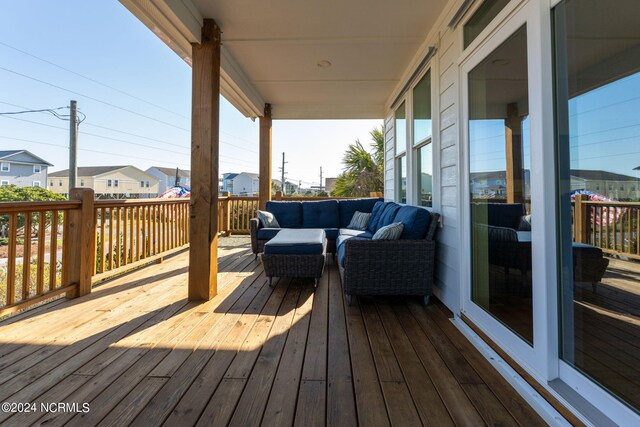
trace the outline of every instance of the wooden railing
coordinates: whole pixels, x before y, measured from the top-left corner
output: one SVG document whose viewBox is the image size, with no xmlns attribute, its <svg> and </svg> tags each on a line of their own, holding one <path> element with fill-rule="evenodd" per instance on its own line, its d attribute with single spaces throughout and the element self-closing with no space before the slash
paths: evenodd
<svg viewBox="0 0 640 427">
<path fill-rule="evenodd" d="M 576 195 L 573 208 L 574 240 L 578 242 L 590 244 L 601 248 L 604 252 L 640 260 L 640 202 L 612 202 L 588 201 L 583 195 Z"/>
<path fill-rule="evenodd" d="M 144 263 L 175 250 L 183 248 L 189 242 L 189 199 L 139 199 L 135 200 L 100 200 L 94 202 L 96 241 L 95 261 L 93 267 L 94 275 L 107 273 L 133 264 Z"/>
<path fill-rule="evenodd" d="M 0 202 L 0 221 L 7 235 L 1 247 L 4 252 L 0 258 L 0 317 L 62 294 L 77 294 L 79 290 L 79 260 L 81 252 L 81 201 L 38 202 Z"/>
</svg>

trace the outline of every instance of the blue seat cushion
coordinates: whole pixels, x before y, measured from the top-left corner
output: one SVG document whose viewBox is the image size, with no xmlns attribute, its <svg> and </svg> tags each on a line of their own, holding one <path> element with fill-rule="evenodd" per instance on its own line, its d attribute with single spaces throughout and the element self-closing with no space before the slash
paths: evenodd
<svg viewBox="0 0 640 427">
<path fill-rule="evenodd" d="M 338 202 L 339 208 L 339 214 L 340 228 L 346 228 L 349 224 L 355 212 L 358 211 L 367 213 L 371 213 L 376 202 L 383 200 L 379 198 L 365 198 L 363 199 L 355 199 L 341 200 Z"/>
<path fill-rule="evenodd" d="M 339 229 L 337 228 L 326 228 L 324 229 L 326 237 L 329 240 L 336 240 L 339 234 Z"/>
<path fill-rule="evenodd" d="M 373 234 L 370 232 L 366 230 L 356 230 L 344 228 L 339 229 L 339 235 L 342 236 L 356 236 L 360 237 L 371 238 Z"/>
<path fill-rule="evenodd" d="M 265 244 L 264 249 L 264 254 L 323 254 L 325 246 L 325 232 L 321 229 L 282 229 L 279 233 Z"/>
<path fill-rule="evenodd" d="M 376 231 L 380 229 L 381 227 L 392 224 L 394 221 L 394 219 L 401 206 L 394 202 L 386 202 L 384 208 L 377 225 Z"/>
<path fill-rule="evenodd" d="M 367 231 L 373 234 L 377 230 L 379 221 L 385 205 L 383 201 L 379 201 L 374 204 L 371 217 L 367 226 Z"/>
<path fill-rule="evenodd" d="M 257 232 L 257 238 L 260 240 L 269 240 L 276 236 L 282 229 L 278 228 L 259 228 Z"/>
<path fill-rule="evenodd" d="M 302 203 L 295 201 L 268 201 L 266 204 L 266 210 L 274 214 L 281 228 L 302 228 Z"/>
<path fill-rule="evenodd" d="M 302 202 L 302 228 L 338 228 L 340 223 L 338 200 L 324 200 L 322 201 L 316 201 Z"/>
<path fill-rule="evenodd" d="M 404 226 L 401 239 L 422 239 L 426 234 L 430 221 L 430 214 L 428 210 L 420 207 L 410 206 L 402 206 L 398 211 L 394 219 L 394 222 L 401 222 Z"/>
<path fill-rule="evenodd" d="M 521 218 L 525 213 L 524 205 L 519 203 L 486 203 L 487 215 L 487 221 L 488 225 L 500 227 L 512 228 L 517 230 L 520 224 Z M 482 209 L 483 204 L 478 204 L 477 207 Z"/>
<path fill-rule="evenodd" d="M 338 261 L 340 266 L 344 267 L 346 241 L 351 239 L 360 240 L 370 240 L 370 238 L 346 235 L 342 235 L 338 237 L 336 243 L 337 249 L 337 253 Z"/>
</svg>

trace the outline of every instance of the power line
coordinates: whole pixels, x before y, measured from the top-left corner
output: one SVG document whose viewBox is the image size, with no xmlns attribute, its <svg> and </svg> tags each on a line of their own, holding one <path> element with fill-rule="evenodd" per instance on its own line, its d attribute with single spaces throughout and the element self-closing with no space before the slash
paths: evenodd
<svg viewBox="0 0 640 427">
<path fill-rule="evenodd" d="M 0 41 L 0 45 L 4 46 L 48 64 L 67 72 L 80 77 L 129 97 L 175 115 L 188 119 L 189 117 L 144 99 L 137 96 L 104 83 L 80 73 L 74 71 L 45 59 Z"/>
<path fill-rule="evenodd" d="M 183 131 L 190 132 L 190 130 L 186 128 L 143 114 L 97 98 L 60 86 L 54 84 L 16 71 L 5 68 L 0 66 L 0 70 L 20 76 L 46 85 L 80 96 L 111 107 L 117 109 L 163 124 Z"/>
</svg>

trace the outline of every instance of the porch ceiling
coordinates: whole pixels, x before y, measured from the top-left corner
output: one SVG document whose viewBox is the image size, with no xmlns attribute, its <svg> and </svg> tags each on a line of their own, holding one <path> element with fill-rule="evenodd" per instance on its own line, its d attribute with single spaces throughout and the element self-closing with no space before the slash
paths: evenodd
<svg viewBox="0 0 640 427">
<path fill-rule="evenodd" d="M 189 44 L 199 40 L 202 19 L 213 18 L 222 29 L 222 94 L 248 117 L 260 115 L 265 102 L 272 104 L 273 119 L 337 119 L 382 118 L 386 106 L 448 1 L 446 0 L 355 0 L 347 2 L 340 0 L 309 1 L 283 0 L 276 2 L 249 0 L 240 1 L 184 0 L 120 0 L 124 5 L 189 63 L 191 54 Z M 323 68 L 317 64 L 327 60 L 331 65 Z"/>
</svg>

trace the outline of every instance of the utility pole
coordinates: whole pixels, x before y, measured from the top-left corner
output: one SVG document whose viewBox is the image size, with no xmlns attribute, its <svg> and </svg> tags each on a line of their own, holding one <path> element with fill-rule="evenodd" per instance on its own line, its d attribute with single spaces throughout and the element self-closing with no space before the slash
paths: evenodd
<svg viewBox="0 0 640 427">
<path fill-rule="evenodd" d="M 285 164 L 289 162 L 286 162 L 285 159 L 285 154 L 283 151 L 282 156 L 282 166 L 280 167 L 281 171 L 281 175 L 282 181 L 281 179 L 282 187 L 282 194 L 285 195 L 286 195 L 285 175 Z"/>
<path fill-rule="evenodd" d="M 176 171 L 174 185 L 175 186 L 181 185 L 180 184 L 179 169 L 177 166 Z"/>
<path fill-rule="evenodd" d="M 320 191 L 322 191 L 324 190 L 323 181 L 323 173 L 322 166 L 320 166 L 320 183 L 319 188 L 320 186 Z"/>
<path fill-rule="evenodd" d="M 78 132 L 77 107 L 77 101 L 71 99 L 70 104 L 70 134 L 69 157 L 69 194 L 71 189 L 76 187 L 77 177 L 77 154 Z"/>
</svg>

